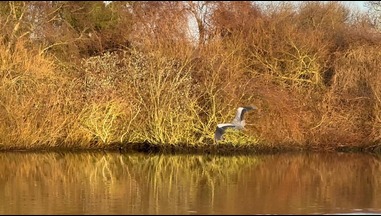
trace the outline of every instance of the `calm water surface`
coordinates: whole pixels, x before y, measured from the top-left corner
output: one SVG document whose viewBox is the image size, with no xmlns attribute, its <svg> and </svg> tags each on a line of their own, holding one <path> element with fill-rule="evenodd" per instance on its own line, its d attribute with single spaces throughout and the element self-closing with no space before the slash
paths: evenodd
<svg viewBox="0 0 381 216">
<path fill-rule="evenodd" d="M 381 157 L 372 155 L 342 153 L 308 154 L 301 153 L 253 156 L 176 155 L 157 155 L 106 153 L 22 153 L 0 153 L 0 214 L 322 214 L 381 213 Z"/>
</svg>

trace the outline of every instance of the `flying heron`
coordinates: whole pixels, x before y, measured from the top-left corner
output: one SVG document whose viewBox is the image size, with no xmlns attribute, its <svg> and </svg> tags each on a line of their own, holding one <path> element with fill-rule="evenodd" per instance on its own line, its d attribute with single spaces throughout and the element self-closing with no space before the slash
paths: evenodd
<svg viewBox="0 0 381 216">
<path fill-rule="evenodd" d="M 248 111 L 255 109 L 257 109 L 257 107 L 253 106 L 247 106 L 243 107 L 238 107 L 236 113 L 235 117 L 232 121 L 231 123 L 223 123 L 217 124 L 214 137 L 216 143 L 220 140 L 224 139 L 223 138 L 223 135 L 225 131 L 227 128 L 231 128 L 240 130 L 244 129 L 245 124 L 245 120 L 243 118 L 245 113 Z"/>
</svg>

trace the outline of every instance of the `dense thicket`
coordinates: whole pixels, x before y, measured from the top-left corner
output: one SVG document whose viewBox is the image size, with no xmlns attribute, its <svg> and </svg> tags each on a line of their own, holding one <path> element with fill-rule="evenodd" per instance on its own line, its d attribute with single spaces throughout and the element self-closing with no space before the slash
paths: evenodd
<svg viewBox="0 0 381 216">
<path fill-rule="evenodd" d="M 260 109 L 247 115 L 247 130 L 239 133 L 227 133 L 227 142 L 248 145 L 263 144 L 273 146 L 281 145 L 331 149 L 340 146 L 378 146 L 381 135 L 381 35 L 374 17 L 359 13 L 339 2 L 301 2 L 297 5 L 285 2 L 260 4 L 253 2 L 165 2 L 140 1 L 136 2 L 86 2 L 70 1 L 36 2 L 32 1 L 14 2 L 0 2 L 0 121 L 0 142 L 3 148 L 11 147 L 108 145 L 114 142 L 131 143 L 146 142 L 156 144 L 174 145 L 182 143 L 197 145 L 212 143 L 213 132 L 217 123 L 230 121 L 239 105 L 255 105 Z"/>
</svg>

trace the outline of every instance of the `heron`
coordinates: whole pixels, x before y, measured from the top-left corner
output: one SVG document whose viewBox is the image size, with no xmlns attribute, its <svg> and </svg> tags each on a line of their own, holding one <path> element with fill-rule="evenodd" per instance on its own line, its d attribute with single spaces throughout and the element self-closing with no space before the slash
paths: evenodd
<svg viewBox="0 0 381 216">
<path fill-rule="evenodd" d="M 236 113 L 235 117 L 232 121 L 231 123 L 221 123 L 217 124 L 217 125 L 214 136 L 215 142 L 217 143 L 218 141 L 223 139 L 223 134 L 224 134 L 226 129 L 229 128 L 240 130 L 244 129 L 245 124 L 244 115 L 245 113 L 251 110 L 257 109 L 257 107 L 255 106 L 245 106 L 243 107 L 238 107 Z"/>
</svg>

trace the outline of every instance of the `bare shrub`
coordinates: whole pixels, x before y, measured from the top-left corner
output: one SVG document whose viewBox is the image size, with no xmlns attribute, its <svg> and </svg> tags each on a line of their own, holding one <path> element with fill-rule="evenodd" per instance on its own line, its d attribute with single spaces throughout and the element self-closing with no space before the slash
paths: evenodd
<svg viewBox="0 0 381 216">
<path fill-rule="evenodd" d="M 325 96 L 321 106 L 323 113 L 321 121 L 318 128 L 318 143 L 335 146 L 340 145 L 363 145 L 368 143 L 379 136 L 379 121 L 377 120 L 379 113 L 379 74 L 378 69 L 380 66 L 380 60 L 379 48 L 363 46 L 365 47 L 355 47 L 349 50 L 338 58 L 335 64 L 335 74 L 332 85 L 329 92 Z"/>
<path fill-rule="evenodd" d="M 78 92 L 81 96 L 82 103 L 78 106 L 81 110 L 76 114 L 78 115 L 76 125 L 78 138 L 82 136 L 90 143 L 95 143 L 99 145 L 106 145 L 115 142 L 119 142 L 123 140 L 126 133 L 130 131 L 130 122 L 137 115 L 134 113 L 139 113 L 137 106 L 139 100 L 133 96 L 133 92 L 130 91 L 129 86 L 125 86 L 125 81 L 128 77 L 126 61 L 123 56 L 116 53 L 110 53 L 108 52 L 102 55 L 83 59 L 81 66 L 77 71 L 80 75 Z"/>
<path fill-rule="evenodd" d="M 4 145 L 20 146 L 30 147 L 36 145 L 56 145 L 58 138 L 62 137 L 64 129 L 68 120 L 68 116 L 64 115 L 66 102 L 61 84 L 66 82 L 62 77 L 56 76 L 53 61 L 46 57 L 36 55 L 37 51 L 29 50 L 26 46 L 23 40 L 18 40 L 14 45 L 13 52 L 9 52 L 5 43 L 0 43 L 0 58 L 1 64 L 0 69 L 1 73 L 0 82 L 0 98 L 2 118 L 0 129 L 1 133 L 0 137 L 1 141 Z"/>
<path fill-rule="evenodd" d="M 180 62 L 174 59 L 170 59 L 164 56 L 156 55 L 158 53 L 143 53 L 136 50 L 129 52 L 127 69 L 128 77 L 125 82 L 126 84 L 139 100 L 139 107 L 140 113 L 132 124 L 139 141 L 143 142 L 145 141 L 158 144 L 167 143 L 171 144 L 182 143 L 196 143 L 195 133 L 196 129 L 195 126 L 197 106 L 194 92 L 192 88 L 192 82 L 190 70 L 190 66 L 185 62 Z"/>
</svg>

